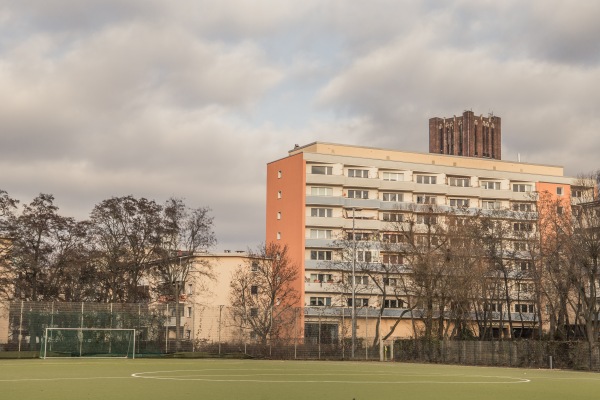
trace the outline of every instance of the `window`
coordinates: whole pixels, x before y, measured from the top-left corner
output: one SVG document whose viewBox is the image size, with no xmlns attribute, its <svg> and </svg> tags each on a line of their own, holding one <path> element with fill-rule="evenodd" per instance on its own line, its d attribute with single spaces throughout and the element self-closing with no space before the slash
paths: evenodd
<svg viewBox="0 0 600 400">
<path fill-rule="evenodd" d="M 512 210 L 515 211 L 525 212 L 529 212 L 533 211 L 533 205 L 530 203 L 513 203 L 512 206 Z"/>
<path fill-rule="evenodd" d="M 187 294 L 189 295 L 193 295 L 193 286 L 190 282 L 187 286 Z"/>
<path fill-rule="evenodd" d="M 390 202 L 402 202 L 403 200 L 403 194 L 401 193 L 383 193 L 383 201 Z"/>
<path fill-rule="evenodd" d="M 436 184 L 437 178 L 436 180 L 436 176 L 424 175 L 417 175 L 416 177 L 417 183 L 426 184 Z"/>
<path fill-rule="evenodd" d="M 532 231 L 533 227 L 532 223 L 520 222 L 514 222 L 513 225 L 513 230 L 516 231 L 525 231 L 527 232 Z"/>
<path fill-rule="evenodd" d="M 384 233 L 382 236 L 382 241 L 386 243 L 399 243 L 403 241 L 403 236 L 402 234 L 394 233 Z"/>
<path fill-rule="evenodd" d="M 532 190 L 532 185 L 530 184 L 513 184 L 513 192 L 531 192 Z"/>
<path fill-rule="evenodd" d="M 449 177 L 448 180 L 450 186 L 463 187 L 469 187 L 470 185 L 470 180 L 469 178 Z"/>
<path fill-rule="evenodd" d="M 187 312 L 186 316 L 190 318 L 192 317 L 192 307 L 187 306 L 189 307 L 187 307 Z"/>
<path fill-rule="evenodd" d="M 516 303 L 514 309 L 515 307 L 515 312 L 522 313 L 534 313 L 534 305 L 532 304 L 528 304 Z"/>
<path fill-rule="evenodd" d="M 513 246 L 515 251 L 527 251 L 529 250 L 529 246 L 527 242 L 514 242 Z"/>
<path fill-rule="evenodd" d="M 368 196 L 368 191 L 364 190 L 348 190 L 347 195 L 348 198 L 366 199 L 370 198 Z"/>
<path fill-rule="evenodd" d="M 257 317 L 258 315 L 258 308 L 251 308 L 250 311 L 250 316 L 253 317 Z"/>
<path fill-rule="evenodd" d="M 400 173 L 388 172 L 383 172 L 383 180 L 386 181 L 403 181 L 404 179 L 404 174 Z"/>
<path fill-rule="evenodd" d="M 560 196 L 564 195 L 563 194 L 563 187 L 557 187 L 556 190 L 556 194 Z"/>
<path fill-rule="evenodd" d="M 332 260 L 332 251 L 326 250 L 311 250 L 310 255 L 311 260 L 315 260 L 328 261 Z"/>
<path fill-rule="evenodd" d="M 310 297 L 310 305 L 313 306 L 331 306 L 331 297 Z"/>
<path fill-rule="evenodd" d="M 369 284 L 369 277 L 365 275 L 366 276 L 362 276 L 359 275 L 355 276 L 355 284 L 360 285 L 358 284 L 367 285 Z M 352 281 L 350 276 L 350 282 Z"/>
<path fill-rule="evenodd" d="M 328 187 L 311 187 L 311 195 L 314 196 L 332 196 L 333 193 L 332 188 Z"/>
<path fill-rule="evenodd" d="M 313 239 L 331 239 L 332 235 L 332 230 L 326 229 L 311 229 L 310 232 L 310 238 Z"/>
<path fill-rule="evenodd" d="M 313 282 L 319 283 L 326 282 L 331 282 L 333 281 L 333 277 L 332 274 L 311 274 L 310 277 L 310 281 Z"/>
<path fill-rule="evenodd" d="M 356 252 L 357 256 L 357 261 L 365 262 L 369 263 L 373 261 L 374 257 L 372 252 L 367 250 L 360 250 Z"/>
<path fill-rule="evenodd" d="M 252 272 L 256 272 L 260 269 L 259 268 L 258 262 L 254 261 L 255 262 L 252 262 L 251 266 L 251 270 Z"/>
<path fill-rule="evenodd" d="M 497 312 L 502 312 L 502 303 L 492 303 L 487 305 L 487 309 L 488 311 Z"/>
<path fill-rule="evenodd" d="M 563 213 L 563 207 L 561 206 L 557 206 L 557 213 L 558 215 L 562 215 Z"/>
<path fill-rule="evenodd" d="M 415 236 L 415 245 L 419 248 L 423 248 L 434 247 L 439 246 L 440 242 L 440 238 L 436 236 L 418 235 L 420 236 Z"/>
<path fill-rule="evenodd" d="M 389 286 L 397 286 L 398 282 L 399 281 L 395 278 L 383 278 L 383 281 L 384 285 Z"/>
<path fill-rule="evenodd" d="M 392 264 L 394 265 L 403 264 L 403 259 L 401 255 L 395 254 L 383 254 L 383 263 L 386 264 Z M 395 284 L 391 286 L 395 286 Z M 395 278 L 394 281 L 395 283 Z"/>
<path fill-rule="evenodd" d="M 535 287 L 533 283 L 525 283 L 521 282 L 518 284 L 518 288 L 520 292 L 525 293 L 531 293 L 535 291 Z"/>
<path fill-rule="evenodd" d="M 313 174 L 332 175 L 332 167 L 330 166 L 312 166 L 311 169 L 311 173 Z"/>
<path fill-rule="evenodd" d="M 281 220 L 281 212 L 277 212 L 277 220 Z"/>
<path fill-rule="evenodd" d="M 417 201 L 415 201 L 419 204 L 436 204 L 436 198 L 435 196 L 425 195 L 417 195 Z"/>
<path fill-rule="evenodd" d="M 324 217 L 331 218 L 332 216 L 332 209 L 328 208 L 311 208 L 311 217 Z"/>
<path fill-rule="evenodd" d="M 493 190 L 500 190 L 500 182 L 494 181 L 481 181 L 480 185 L 482 189 Z"/>
<path fill-rule="evenodd" d="M 277 196 L 278 199 L 281 199 L 282 197 L 282 191 L 278 191 Z"/>
<path fill-rule="evenodd" d="M 367 307 L 368 305 L 368 298 L 356 298 L 356 306 L 359 307 Z M 347 300 L 347 304 L 350 308 L 352 305 L 352 298 L 348 298 Z"/>
<path fill-rule="evenodd" d="M 482 203 L 482 207 L 483 209 L 492 210 L 499 210 L 501 207 L 501 202 L 496 200 L 483 200 Z"/>
<path fill-rule="evenodd" d="M 433 225 L 437 224 L 437 220 L 436 216 L 426 215 L 418 214 L 420 215 L 417 215 L 416 223 L 418 224 Z"/>
<path fill-rule="evenodd" d="M 394 299 L 387 299 L 385 300 L 384 301 L 384 308 L 402 308 L 404 305 L 402 300 Z"/>
<path fill-rule="evenodd" d="M 281 232 L 277 232 L 277 237 L 276 235 L 277 240 L 281 240 Z"/>
<path fill-rule="evenodd" d="M 574 189 L 571 191 L 572 197 L 579 198 L 583 196 L 583 190 L 579 189 Z"/>
<path fill-rule="evenodd" d="M 258 293 L 258 286 L 256 285 L 252 285 L 251 288 L 251 294 L 253 295 L 257 295 Z"/>
<path fill-rule="evenodd" d="M 370 240 L 370 236 L 369 233 L 365 232 L 348 232 L 347 236 L 348 240 L 365 241 L 366 241 Z"/>
<path fill-rule="evenodd" d="M 532 262 L 530 261 L 519 261 L 517 264 L 521 271 L 527 271 L 532 269 Z"/>
<path fill-rule="evenodd" d="M 382 213 L 382 219 L 383 221 L 394 222 L 402 222 L 403 220 L 403 214 L 399 213 Z"/>
<path fill-rule="evenodd" d="M 450 199 L 450 206 L 453 207 L 469 207 L 469 200 L 467 199 Z"/>
<path fill-rule="evenodd" d="M 279 170 L 277 175 L 278 179 L 282 178 L 282 172 L 283 171 Z"/>
<path fill-rule="evenodd" d="M 348 172 L 348 177 L 363 178 L 368 178 L 368 170 L 360 169 L 349 169 Z"/>
</svg>

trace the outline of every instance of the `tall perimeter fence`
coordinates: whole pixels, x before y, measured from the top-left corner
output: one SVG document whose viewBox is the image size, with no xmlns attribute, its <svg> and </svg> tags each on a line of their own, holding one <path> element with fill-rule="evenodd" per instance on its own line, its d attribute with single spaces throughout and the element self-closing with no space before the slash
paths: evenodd
<svg viewBox="0 0 600 400">
<path fill-rule="evenodd" d="M 260 334 L 260 326 L 243 326 L 233 318 L 232 310 L 224 306 L 208 307 L 186 304 L 152 303 L 130 304 L 114 303 L 10 302 L 0 304 L 0 357 L 28 358 L 38 356 L 43 347 L 46 328 L 136 329 L 135 357 L 160 357 L 177 353 L 183 356 L 247 357 L 279 359 L 320 360 L 357 360 L 438 363 L 467 365 L 575 369 L 600 371 L 600 345 L 579 341 L 565 342 L 528 340 L 428 340 L 417 338 L 392 338 L 379 342 L 376 338 L 376 328 L 379 316 L 368 309 L 358 309 L 355 315 L 357 323 L 353 350 L 352 342 L 350 309 L 341 308 L 324 313 L 312 307 L 294 309 L 284 316 L 278 316 L 280 321 L 285 321 L 285 326 L 279 325 L 278 335 Z M 175 333 L 179 325 L 179 341 Z M 177 324 L 177 313 L 181 316 Z"/>
</svg>

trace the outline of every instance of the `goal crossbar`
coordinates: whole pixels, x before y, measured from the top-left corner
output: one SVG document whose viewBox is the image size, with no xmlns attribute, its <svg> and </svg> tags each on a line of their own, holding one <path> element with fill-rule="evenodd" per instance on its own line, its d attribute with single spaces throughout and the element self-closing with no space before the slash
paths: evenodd
<svg viewBox="0 0 600 400">
<path fill-rule="evenodd" d="M 95 338 L 91 338 L 89 332 L 108 333 L 101 338 L 95 337 L 97 346 L 101 341 L 97 339 L 103 339 L 105 343 L 109 348 L 109 353 L 111 352 L 113 343 L 111 341 L 112 337 L 111 332 L 117 332 L 128 333 L 125 355 L 120 357 L 113 355 L 100 356 L 96 355 L 92 358 L 128 358 L 131 350 L 131 358 L 135 359 L 136 333 L 136 329 L 122 328 L 72 328 L 46 327 L 43 339 L 43 344 L 41 351 L 40 358 L 46 359 L 52 350 L 47 347 L 51 345 L 61 343 L 65 340 L 65 335 L 55 335 L 55 333 L 66 332 L 71 332 L 70 339 L 74 340 L 72 331 L 76 334 L 76 342 L 71 342 L 71 344 L 77 344 L 77 348 L 74 353 L 71 349 L 70 356 L 53 355 L 51 358 L 68 358 L 75 356 L 83 358 L 92 357 L 84 355 L 84 342 L 90 342 Z"/>
</svg>

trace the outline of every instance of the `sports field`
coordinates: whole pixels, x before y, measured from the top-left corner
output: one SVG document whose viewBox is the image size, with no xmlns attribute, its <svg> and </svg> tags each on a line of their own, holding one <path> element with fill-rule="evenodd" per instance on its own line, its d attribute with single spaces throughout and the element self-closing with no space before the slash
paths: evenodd
<svg viewBox="0 0 600 400">
<path fill-rule="evenodd" d="M 238 360 L 209 360 L 145 359 L 131 360 L 97 359 L 70 359 L 66 360 L 6 360 L 0 362 L 0 399 L 59 399 L 63 400 L 78 399 L 208 399 L 212 400 L 225 399 L 262 400 L 267 399 L 290 400 L 300 399 L 319 400 L 451 399 L 506 400 L 594 399 L 600 397 L 600 374 L 592 373 L 552 370 L 533 370 L 393 363 Z"/>
</svg>

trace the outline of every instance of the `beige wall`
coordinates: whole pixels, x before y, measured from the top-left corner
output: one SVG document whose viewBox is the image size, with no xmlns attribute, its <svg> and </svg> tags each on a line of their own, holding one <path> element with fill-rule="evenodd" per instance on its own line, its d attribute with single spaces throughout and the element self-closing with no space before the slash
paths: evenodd
<svg viewBox="0 0 600 400">
<path fill-rule="evenodd" d="M 249 266 L 250 257 L 244 252 L 230 252 L 232 253 L 204 254 L 196 254 L 194 264 L 188 283 L 192 283 L 192 292 L 186 299 L 186 307 L 192 307 L 192 317 L 186 318 L 184 330 L 191 329 L 191 337 L 196 340 L 209 342 L 218 342 L 220 332 L 221 341 L 230 341 L 235 338 L 237 332 L 227 323 L 230 288 L 231 277 L 239 267 Z M 207 265 L 214 279 L 206 278 Z M 186 292 L 190 289 L 186 287 Z"/>
</svg>

